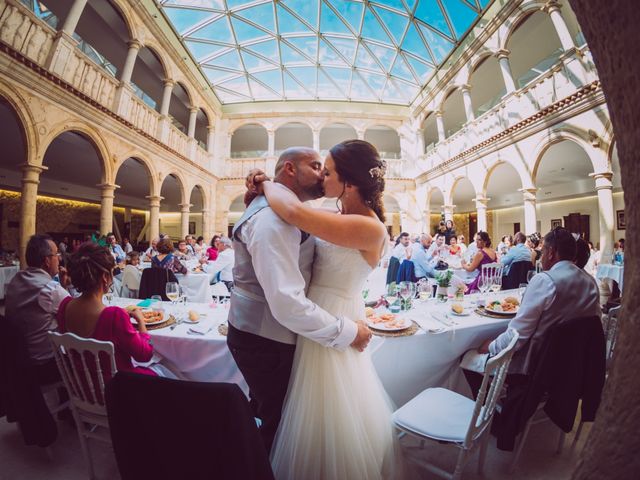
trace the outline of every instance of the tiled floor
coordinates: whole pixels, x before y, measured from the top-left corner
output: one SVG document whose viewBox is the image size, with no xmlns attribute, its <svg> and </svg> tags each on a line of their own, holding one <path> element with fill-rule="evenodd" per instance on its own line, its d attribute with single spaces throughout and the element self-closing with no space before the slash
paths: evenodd
<svg viewBox="0 0 640 480">
<path fill-rule="evenodd" d="M 84 479 L 88 477 L 84 460 L 81 453 L 75 428 L 65 422 L 59 423 L 59 438 L 52 447 L 54 460 L 50 461 L 44 450 L 37 447 L 27 447 L 23 445 L 22 438 L 15 424 L 8 424 L 5 419 L 0 419 L 0 480 L 67 480 Z M 573 436 L 568 434 L 563 454 L 555 454 L 556 435 L 557 429 L 548 423 L 533 427 L 517 470 L 512 475 L 507 472 L 511 457 L 511 453 L 498 451 L 493 438 L 488 452 L 484 478 L 476 473 L 477 459 L 475 455 L 465 470 L 464 478 L 468 480 L 479 479 L 510 480 L 569 479 L 579 454 L 589 431 L 588 424 L 583 431 L 576 451 L 571 451 L 570 446 Z M 99 479 L 118 479 L 119 475 L 111 447 L 94 441 L 92 447 L 93 456 Z M 457 452 L 455 448 L 437 444 L 428 444 L 426 452 L 441 468 L 453 469 Z M 430 474 L 414 471 L 410 478 L 420 479 L 435 478 Z M 405 445 L 412 443 L 402 439 Z"/>
</svg>

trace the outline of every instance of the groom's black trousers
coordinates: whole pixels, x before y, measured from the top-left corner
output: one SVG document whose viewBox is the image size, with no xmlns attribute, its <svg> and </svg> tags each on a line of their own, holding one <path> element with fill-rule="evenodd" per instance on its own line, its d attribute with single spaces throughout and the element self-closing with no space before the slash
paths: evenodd
<svg viewBox="0 0 640 480">
<path fill-rule="evenodd" d="M 251 405 L 256 416 L 262 420 L 260 432 L 268 453 L 270 452 L 280 420 L 285 396 L 287 391 L 294 356 L 295 346 L 267 339 L 256 335 L 241 331 L 228 324 L 227 344 L 250 389 Z"/>
</svg>

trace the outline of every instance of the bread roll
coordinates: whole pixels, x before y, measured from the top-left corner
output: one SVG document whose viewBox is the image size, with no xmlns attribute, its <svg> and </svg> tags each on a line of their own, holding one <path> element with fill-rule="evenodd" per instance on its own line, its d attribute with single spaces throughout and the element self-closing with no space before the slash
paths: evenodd
<svg viewBox="0 0 640 480">
<path fill-rule="evenodd" d="M 461 314 L 464 312 L 463 306 L 462 304 L 454 303 L 456 304 L 452 304 L 451 308 L 454 313 Z"/>
<path fill-rule="evenodd" d="M 374 309 L 370 307 L 366 307 L 365 310 L 365 315 L 367 318 L 373 316 L 375 312 L 374 313 Z"/>
<path fill-rule="evenodd" d="M 191 321 L 196 321 L 198 320 L 200 316 L 198 312 L 191 310 L 190 310 L 188 314 L 190 322 Z"/>
</svg>

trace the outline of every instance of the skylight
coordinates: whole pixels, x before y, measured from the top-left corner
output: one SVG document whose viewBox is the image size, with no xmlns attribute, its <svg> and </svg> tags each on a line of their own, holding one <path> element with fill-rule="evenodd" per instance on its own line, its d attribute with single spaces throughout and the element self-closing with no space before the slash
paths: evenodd
<svg viewBox="0 0 640 480">
<path fill-rule="evenodd" d="M 160 0 L 161 8 L 209 80 L 221 103 L 279 100 L 332 100 L 374 102 L 407 105 L 415 98 L 422 86 L 456 46 L 490 0 Z"/>
</svg>

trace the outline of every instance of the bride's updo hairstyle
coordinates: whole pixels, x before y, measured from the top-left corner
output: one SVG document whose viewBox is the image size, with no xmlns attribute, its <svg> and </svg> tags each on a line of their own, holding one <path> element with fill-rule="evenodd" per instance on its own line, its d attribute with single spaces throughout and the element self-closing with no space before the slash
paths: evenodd
<svg viewBox="0 0 640 480">
<path fill-rule="evenodd" d="M 386 172 L 386 164 L 380 157 L 376 148 L 368 142 L 361 140 L 348 140 L 333 146 L 330 150 L 339 179 L 356 187 L 365 203 L 374 211 L 381 222 L 385 221 L 383 194 L 385 186 L 384 176 Z"/>
<path fill-rule="evenodd" d="M 78 250 L 71 255 L 68 265 L 68 269 L 72 284 L 81 293 L 93 292 L 102 287 L 103 283 L 103 274 L 108 273 L 110 280 L 112 276 L 112 270 L 115 266 L 114 258 L 110 251 L 105 247 L 100 246 L 91 242 L 86 242 L 81 245 Z"/>
</svg>

